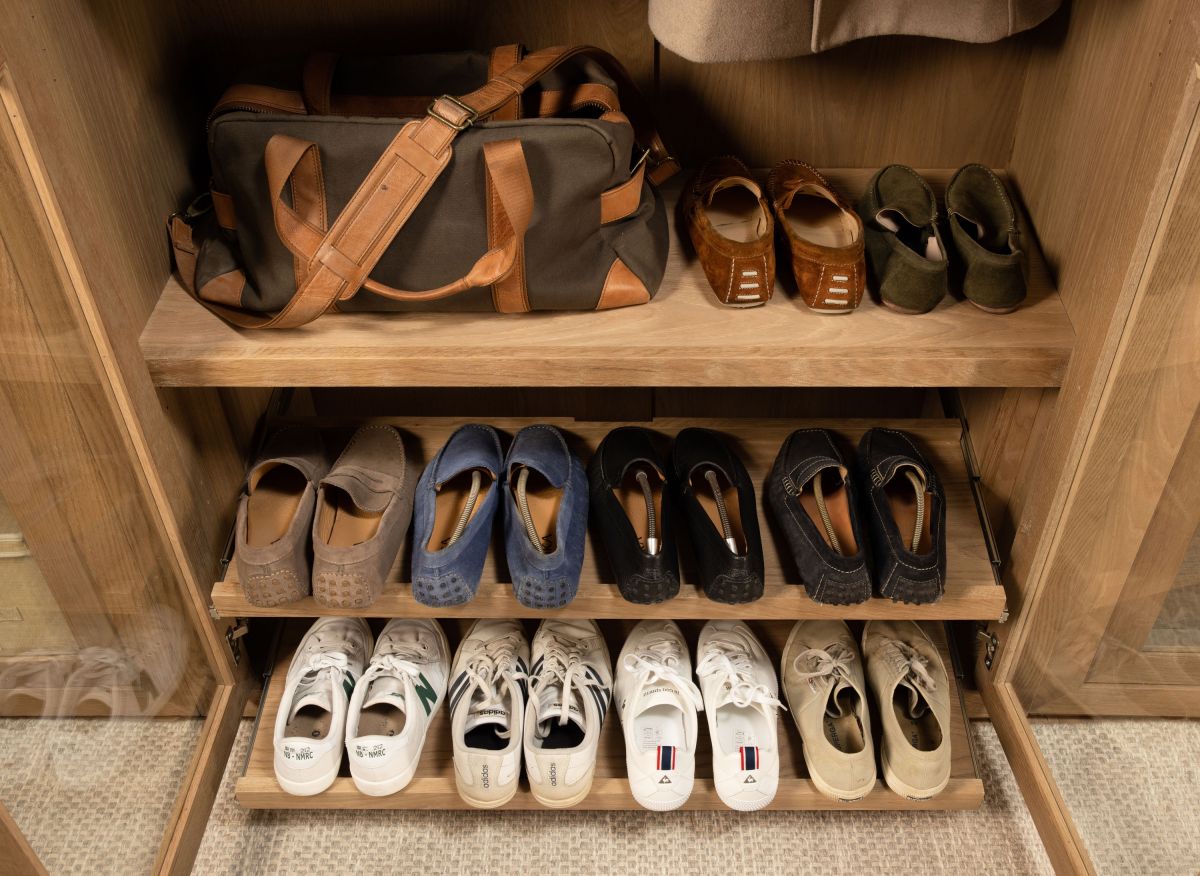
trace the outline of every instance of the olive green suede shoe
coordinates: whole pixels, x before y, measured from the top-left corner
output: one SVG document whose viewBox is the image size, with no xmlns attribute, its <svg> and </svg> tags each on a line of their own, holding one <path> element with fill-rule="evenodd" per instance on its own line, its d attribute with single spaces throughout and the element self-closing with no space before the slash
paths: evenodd
<svg viewBox="0 0 1200 876">
<path fill-rule="evenodd" d="M 956 273 L 962 273 L 962 293 L 972 303 L 988 312 L 1007 313 L 1015 310 L 1026 295 L 1025 255 L 1021 248 L 1014 206 L 1002 182 L 992 170 L 980 164 L 969 164 L 959 169 L 946 189 L 946 204 L 953 244 L 957 254 Z"/>
<path fill-rule="evenodd" d="M 945 248 L 938 227 L 938 208 L 933 192 L 922 177 L 907 166 L 895 164 L 883 168 L 875 174 L 856 208 L 865 225 L 868 275 L 872 287 L 877 290 L 884 305 L 904 313 L 924 313 L 935 307 L 946 295 L 948 288 L 948 265 Z"/>
</svg>

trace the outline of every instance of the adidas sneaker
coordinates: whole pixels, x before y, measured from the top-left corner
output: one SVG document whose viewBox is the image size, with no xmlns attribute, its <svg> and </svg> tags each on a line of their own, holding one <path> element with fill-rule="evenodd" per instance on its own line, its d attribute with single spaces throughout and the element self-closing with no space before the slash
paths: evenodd
<svg viewBox="0 0 1200 876">
<path fill-rule="evenodd" d="M 546 619 L 542 622 L 533 639 L 529 686 L 530 698 L 526 711 L 523 740 L 527 776 L 534 799 L 546 807 L 563 808 L 575 805 L 586 797 L 591 788 L 602 725 L 611 697 L 612 673 L 608 650 L 599 627 L 594 621 Z"/>
<path fill-rule="evenodd" d="M 398 618 L 390 620 L 378 637 L 369 665 L 356 686 L 348 708 L 346 743 L 351 775 L 359 791 L 370 796 L 384 796 L 398 792 L 411 781 L 418 765 L 430 723 L 445 696 L 449 666 L 449 646 L 444 632 L 436 620 Z"/>
<path fill-rule="evenodd" d="M 688 647 L 679 627 L 673 621 L 645 620 L 637 624 L 629 634 L 617 660 L 615 690 L 624 733 L 627 773 L 633 796 L 643 808 L 662 811 L 676 809 L 686 802 L 693 789 L 698 728 L 697 713 L 703 706 L 701 692 L 691 680 L 692 668 Z"/>
<path fill-rule="evenodd" d="M 697 645 L 697 667 L 712 746 L 714 784 L 719 797 L 726 805 L 735 810 L 752 811 L 765 807 L 774 799 L 779 782 L 778 711 L 783 706 L 778 697 L 778 682 L 772 663 L 761 644 L 744 622 L 731 620 L 712 620 L 702 628 Z"/>
<path fill-rule="evenodd" d="M 349 699 L 372 649 L 373 638 L 366 621 L 360 618 L 318 618 L 299 643 L 288 670 L 274 730 L 274 768 L 277 781 L 286 793 L 305 796 L 321 793 L 333 783 L 341 764 Z"/>
<path fill-rule="evenodd" d="M 515 620 L 484 619 L 475 621 L 460 644 L 454 661 L 448 693 L 455 778 L 459 795 L 470 805 L 479 808 L 499 807 L 512 799 L 519 785 L 522 750 L 522 731 L 527 695 L 529 645 L 520 622 Z"/>
</svg>

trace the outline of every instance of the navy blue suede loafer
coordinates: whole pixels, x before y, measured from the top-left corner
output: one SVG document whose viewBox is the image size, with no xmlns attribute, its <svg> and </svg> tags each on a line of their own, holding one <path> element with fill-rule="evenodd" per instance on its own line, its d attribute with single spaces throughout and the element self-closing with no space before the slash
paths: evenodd
<svg viewBox="0 0 1200 876">
<path fill-rule="evenodd" d="M 491 538 L 493 521 L 501 500 L 502 451 L 497 432 L 489 426 L 469 423 L 456 430 L 426 468 L 417 485 L 413 515 L 412 583 L 414 598 L 423 604 L 433 606 L 451 606 L 469 601 L 477 591 Z"/>
<path fill-rule="evenodd" d="M 570 451 L 562 434 L 551 425 L 531 425 L 518 431 L 505 461 L 506 485 L 504 492 L 506 558 L 516 597 L 526 607 L 543 609 L 562 607 L 573 599 L 578 589 L 586 537 L 588 508 L 588 483 L 582 464 Z"/>
</svg>

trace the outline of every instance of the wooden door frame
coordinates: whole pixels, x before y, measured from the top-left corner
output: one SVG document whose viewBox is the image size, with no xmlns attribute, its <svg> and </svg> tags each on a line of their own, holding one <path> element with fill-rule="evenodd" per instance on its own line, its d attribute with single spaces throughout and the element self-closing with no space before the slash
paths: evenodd
<svg viewBox="0 0 1200 876">
<path fill-rule="evenodd" d="M 1151 203 L 1144 254 L 1131 264 L 1129 306 L 1116 312 L 1110 326 L 1112 355 L 1094 370 L 1095 416 L 1087 422 L 1077 467 L 1070 471 L 1061 513 L 1050 528 L 1044 565 L 1023 589 L 1028 596 L 1013 630 L 993 630 L 1008 642 L 1002 650 L 995 680 L 1013 684 L 1027 707 L 1035 714 L 1196 714 L 1200 684 L 1171 686 L 1173 697 L 1164 697 L 1162 688 L 1129 683 L 1115 684 L 1110 676 L 1092 677 L 1095 662 L 1122 600 L 1145 598 L 1148 594 L 1126 591 L 1127 582 L 1200 404 L 1200 298 L 1195 285 L 1200 273 L 1200 250 L 1194 244 L 1200 223 L 1200 68 L 1192 62 L 1160 178 L 1161 210 Z"/>
</svg>

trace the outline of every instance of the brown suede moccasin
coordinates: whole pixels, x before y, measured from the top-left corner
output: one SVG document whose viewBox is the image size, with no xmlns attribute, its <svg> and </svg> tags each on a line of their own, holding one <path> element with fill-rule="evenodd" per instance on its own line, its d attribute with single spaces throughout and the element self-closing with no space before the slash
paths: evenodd
<svg viewBox="0 0 1200 876">
<path fill-rule="evenodd" d="M 316 430 L 302 427 L 286 427 L 274 434 L 265 445 L 261 457 L 250 470 L 238 507 L 235 535 L 235 559 L 240 579 L 248 601 L 255 605 L 268 607 L 299 600 L 310 593 L 309 537 L 317 491 L 316 485 L 328 469 L 328 461 L 320 435 Z"/>
<path fill-rule="evenodd" d="M 772 295 L 775 271 L 773 221 L 760 187 L 740 159 L 726 156 L 709 160 L 684 192 L 683 218 L 697 255 L 712 289 L 722 303 L 734 307 L 750 307 L 764 304 Z"/>
<path fill-rule="evenodd" d="M 859 305 L 865 289 L 864 233 L 862 220 L 818 171 L 803 162 L 788 159 L 776 165 L 769 175 L 768 189 L 778 226 L 789 253 L 798 290 L 807 307 L 822 313 L 849 313 Z"/>
<path fill-rule="evenodd" d="M 364 608 L 380 597 L 387 576 L 398 555 L 411 521 L 415 485 L 400 433 L 389 425 L 374 424 L 360 427 L 326 476 L 321 480 L 313 523 L 313 597 L 319 604 L 336 608 Z"/>
</svg>

